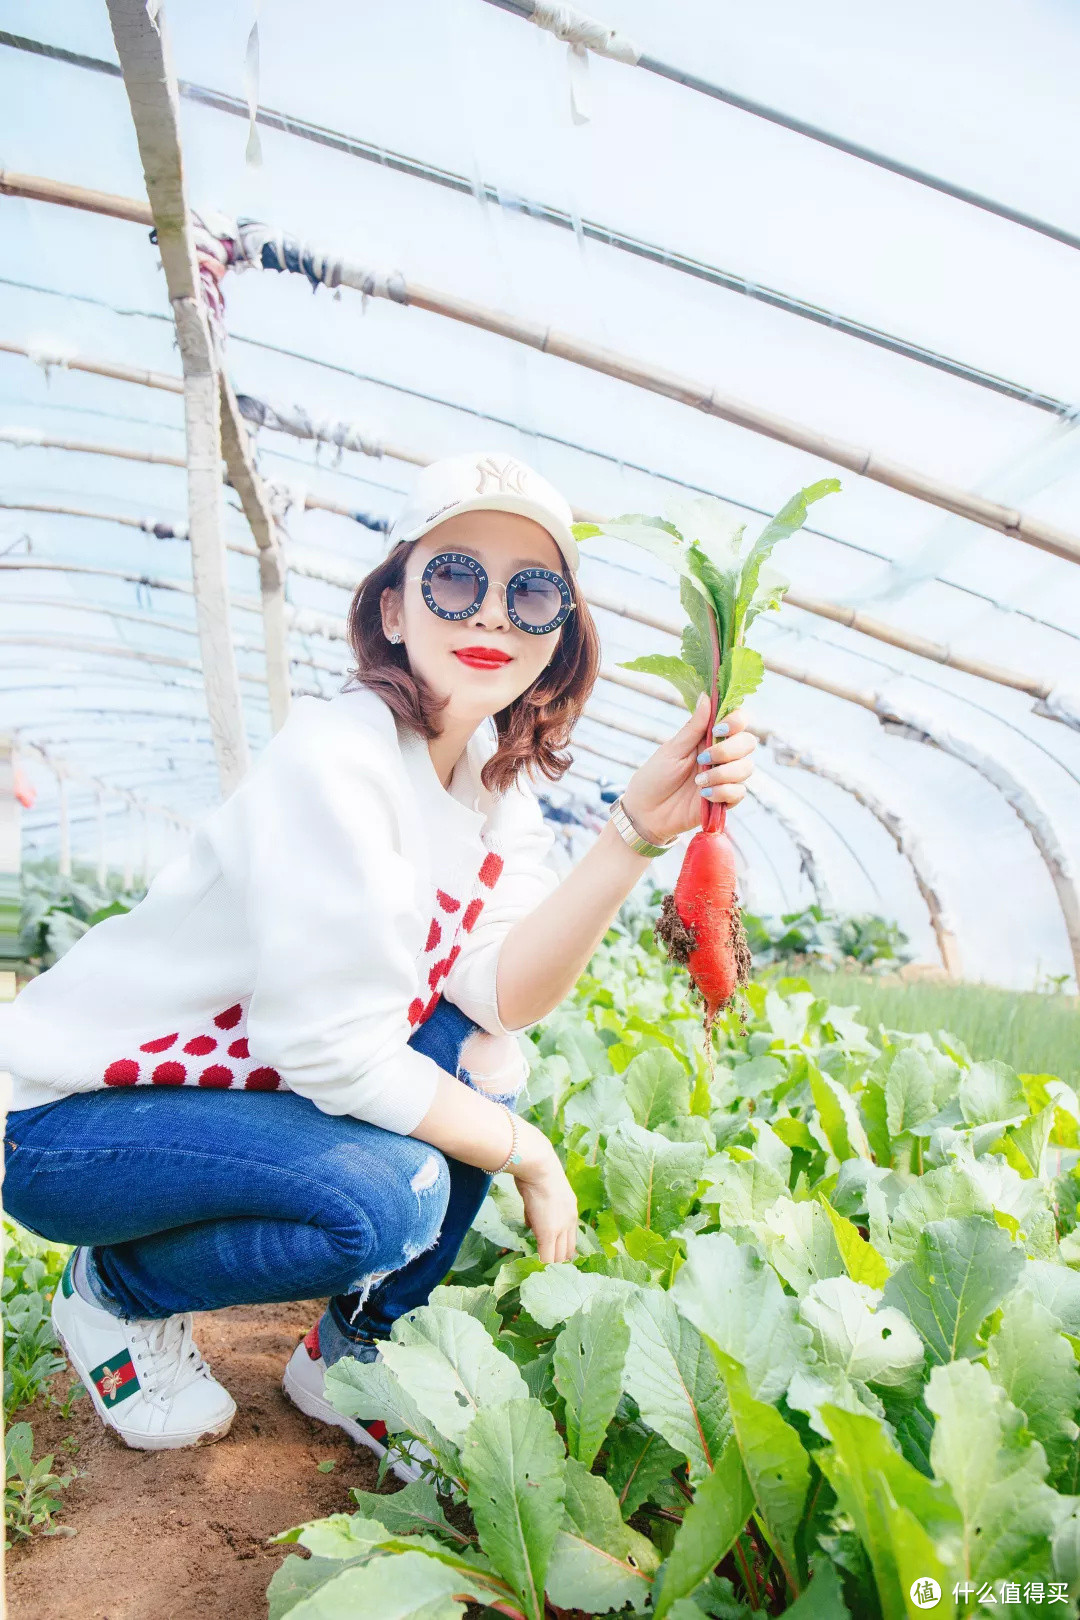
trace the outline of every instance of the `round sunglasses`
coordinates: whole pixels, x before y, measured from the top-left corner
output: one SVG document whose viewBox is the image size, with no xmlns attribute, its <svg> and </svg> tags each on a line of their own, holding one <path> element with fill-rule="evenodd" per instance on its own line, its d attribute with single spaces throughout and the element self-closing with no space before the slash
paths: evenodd
<svg viewBox="0 0 1080 1620">
<path fill-rule="evenodd" d="M 419 580 L 424 601 L 429 609 L 440 618 L 453 621 L 469 618 L 479 610 L 492 583 L 481 563 L 470 555 L 450 552 L 433 556 L 420 575 L 409 576 L 410 580 Z M 518 570 L 503 587 L 496 581 L 496 586 L 503 590 L 507 616 L 515 626 L 529 634 L 548 634 L 560 627 L 575 606 L 569 586 L 559 573 L 537 566 Z"/>
</svg>

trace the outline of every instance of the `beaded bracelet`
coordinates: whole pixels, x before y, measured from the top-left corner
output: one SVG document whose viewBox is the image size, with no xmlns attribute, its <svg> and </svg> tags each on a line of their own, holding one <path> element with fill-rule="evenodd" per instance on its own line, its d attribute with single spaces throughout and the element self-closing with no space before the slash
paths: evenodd
<svg viewBox="0 0 1080 1620">
<path fill-rule="evenodd" d="M 496 1176 L 502 1173 L 512 1164 L 517 1164 L 521 1162 L 521 1155 L 519 1151 L 519 1139 L 520 1121 L 518 1115 L 505 1104 L 500 1102 L 499 1106 L 503 1107 L 511 1122 L 512 1130 L 512 1142 L 509 1154 L 502 1164 L 489 1174 Z"/>
</svg>

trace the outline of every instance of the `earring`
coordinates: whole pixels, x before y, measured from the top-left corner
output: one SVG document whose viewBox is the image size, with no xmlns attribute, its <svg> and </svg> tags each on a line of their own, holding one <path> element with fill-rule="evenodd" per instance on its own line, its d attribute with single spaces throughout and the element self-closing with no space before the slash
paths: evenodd
<svg viewBox="0 0 1080 1620">
<path fill-rule="evenodd" d="M 399 645 L 402 641 L 401 633 L 395 632 L 388 637 L 390 645 Z"/>
</svg>

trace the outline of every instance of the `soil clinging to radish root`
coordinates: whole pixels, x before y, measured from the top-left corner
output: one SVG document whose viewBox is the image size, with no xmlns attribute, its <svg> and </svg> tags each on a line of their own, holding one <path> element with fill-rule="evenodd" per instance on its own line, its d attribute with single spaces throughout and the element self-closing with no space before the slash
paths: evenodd
<svg viewBox="0 0 1080 1620">
<path fill-rule="evenodd" d="M 695 931 L 686 925 L 678 914 L 673 894 L 664 895 L 659 919 L 655 929 L 656 936 L 666 948 L 669 958 L 678 965 L 686 967 L 690 955 L 696 947 Z"/>
<path fill-rule="evenodd" d="M 660 915 L 655 928 L 655 935 L 665 947 L 670 960 L 687 969 L 689 958 L 697 946 L 695 930 L 684 922 L 678 912 L 673 894 L 666 894 L 662 902 Z M 752 975 L 752 957 L 741 915 L 741 908 L 736 897 L 731 905 L 729 941 L 736 967 L 736 987 L 724 1007 L 717 1010 L 717 1015 L 731 1005 L 750 982 Z M 703 1000 L 701 993 L 691 981 L 692 994 L 696 1000 Z M 715 1016 L 706 1018 L 706 1029 L 710 1033 Z"/>
</svg>

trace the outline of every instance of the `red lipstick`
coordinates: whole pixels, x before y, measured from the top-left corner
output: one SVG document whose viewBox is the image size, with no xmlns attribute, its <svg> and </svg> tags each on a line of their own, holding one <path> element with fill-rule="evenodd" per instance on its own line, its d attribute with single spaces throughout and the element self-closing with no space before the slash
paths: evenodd
<svg viewBox="0 0 1080 1620">
<path fill-rule="evenodd" d="M 495 647 L 473 646 L 455 650 L 455 656 L 463 663 L 472 668 L 490 670 L 502 667 L 511 661 L 510 655 Z"/>
</svg>

